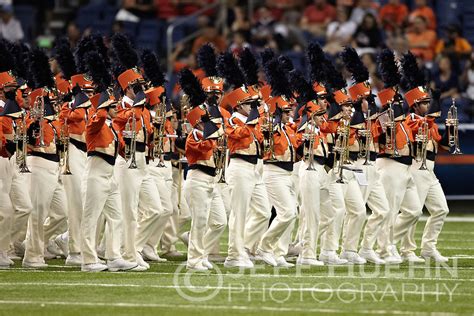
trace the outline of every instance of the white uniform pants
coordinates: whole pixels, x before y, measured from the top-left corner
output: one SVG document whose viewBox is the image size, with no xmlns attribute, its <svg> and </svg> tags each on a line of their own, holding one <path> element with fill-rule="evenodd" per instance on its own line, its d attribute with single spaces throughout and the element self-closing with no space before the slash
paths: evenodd
<svg viewBox="0 0 474 316">
<path fill-rule="evenodd" d="M 167 252 L 176 251 L 175 244 L 178 240 L 178 235 L 183 225 L 190 220 L 190 213 L 184 194 L 184 189 L 185 181 L 183 177 L 184 169 L 179 172 L 179 168 L 175 167 L 172 167 L 172 176 L 171 199 L 173 208 L 173 212 L 166 226 L 161 239 L 161 250 L 166 253 Z M 181 198 L 178 197 L 178 190 L 181 190 Z M 181 178 L 181 185 L 179 185 L 179 178 Z"/>
<path fill-rule="evenodd" d="M 164 233 L 165 228 L 169 225 L 172 220 L 173 212 L 174 211 L 173 206 L 171 199 L 172 181 L 172 168 L 171 161 L 164 161 L 165 167 L 156 167 L 157 162 L 151 160 L 150 163 L 147 167 L 150 175 L 153 179 L 160 198 L 161 204 L 164 212 L 161 217 L 160 221 L 164 221 L 166 220 L 166 224 L 158 229 L 154 234 L 153 233 L 147 242 L 154 250 L 158 245 L 159 241 L 161 240 Z M 168 215 L 168 219 L 164 218 Z"/>
<path fill-rule="evenodd" d="M 14 171 L 13 176 L 10 194 L 11 201 L 15 210 L 11 232 L 11 242 L 21 242 L 25 241 L 28 219 L 32 211 L 32 207 L 29 189 L 30 185 L 30 173 L 20 173 L 15 161 L 15 156 L 9 161 L 13 166 Z"/>
<path fill-rule="evenodd" d="M 364 201 L 373 213 L 368 218 L 365 228 L 361 245 L 363 248 L 370 249 L 374 247 L 378 234 L 389 213 L 389 207 L 384 188 L 380 180 L 380 176 L 375 166 L 375 162 L 371 162 L 371 165 L 364 165 L 365 159 L 358 159 L 355 165 L 364 170 L 368 185 L 362 185 L 360 186 Z"/>
<path fill-rule="evenodd" d="M 303 211 L 301 205 L 302 203 L 301 198 L 300 181 L 299 176 L 300 168 L 303 164 L 304 166 L 304 161 L 299 161 L 294 164 L 294 168 L 292 173 L 292 177 L 293 187 L 295 192 L 296 198 L 296 202 L 298 222 L 298 227 L 295 238 L 295 243 L 299 242 L 301 240 L 303 225 L 304 216 L 302 215 Z"/>
<path fill-rule="evenodd" d="M 326 232 L 322 240 L 322 249 L 328 251 L 337 251 L 339 247 L 339 241 L 344 221 L 344 215 L 346 216 L 347 226 L 343 240 L 343 249 L 349 251 L 356 251 L 358 247 L 359 238 L 366 216 L 366 210 L 363 197 L 353 171 L 345 169 L 342 172 L 344 183 L 338 183 L 339 175 L 334 173 L 334 171 L 330 171 L 330 180 L 329 191 L 332 208 L 334 212 L 334 220 L 330 223 Z"/>
<path fill-rule="evenodd" d="M 329 176 L 323 166 L 316 162 L 312 162 L 312 167 L 316 170 L 307 170 L 310 161 L 305 161 L 299 168 L 299 184 L 303 213 L 301 213 L 304 225 L 301 228 L 301 244 L 303 248 L 300 257 L 311 259 L 316 259 L 317 242 L 320 235 L 319 233 L 321 212 L 322 208 L 328 207 L 329 195 Z"/>
<path fill-rule="evenodd" d="M 272 253 L 277 257 L 286 255 L 288 251 L 288 247 L 291 239 L 291 233 L 296 216 L 296 196 L 293 187 L 292 176 L 292 172 L 271 164 L 264 164 L 263 178 L 266 188 L 270 204 L 274 206 L 277 214 L 271 223 L 269 227 L 262 237 L 259 248 L 264 251 Z M 281 239 L 281 246 L 278 246 Z M 280 249 L 282 245 L 284 249 Z"/>
<path fill-rule="evenodd" d="M 388 246 L 395 244 L 404 236 L 407 234 L 408 230 L 418 219 L 421 215 L 422 211 L 422 206 L 420 203 L 416 186 L 410 171 L 410 166 L 398 162 L 389 158 L 380 158 L 376 160 L 376 166 L 378 170 L 383 187 L 384 187 L 390 210 L 385 223 L 379 233 L 378 240 L 378 244 L 382 255 L 384 255 Z"/>
<path fill-rule="evenodd" d="M 130 162 L 126 162 L 121 156 L 118 156 L 116 162 L 114 170 L 114 174 L 118 183 L 122 202 L 123 234 L 123 258 L 128 261 L 136 262 L 136 255 L 137 251 L 141 251 L 149 238 L 159 230 L 164 228 L 166 221 L 160 220 L 164 213 L 154 181 L 149 174 L 146 168 L 145 157 L 145 153 L 140 152 L 136 152 L 137 169 L 129 169 L 128 167 Z M 166 220 L 168 219 L 168 214 L 166 214 Z M 138 219 L 140 213 L 140 220 Z"/>
<path fill-rule="evenodd" d="M 122 234 L 122 218 L 120 192 L 117 184 L 113 175 L 114 167 L 101 158 L 95 156 L 87 157 L 83 182 L 83 193 L 84 209 L 82 213 L 81 226 L 82 237 L 81 242 L 81 248 L 83 264 L 89 264 L 98 262 L 96 247 L 97 245 L 97 233 L 99 218 L 103 215 L 107 224 L 105 233 L 106 235 L 106 250 L 105 255 L 108 260 L 114 260 L 122 257 L 120 253 Z"/>
<path fill-rule="evenodd" d="M 259 164 L 255 165 L 241 159 L 232 158 L 226 170 L 226 180 L 229 185 L 232 207 L 229 218 L 229 240 L 228 259 L 232 260 L 249 259 L 245 248 L 254 253 L 263 233 L 266 231 L 271 213 L 265 186 L 263 182 L 261 170 Z"/>
<path fill-rule="evenodd" d="M 10 234 L 13 221 L 14 209 L 10 196 L 11 189 L 12 185 L 13 173 L 12 167 L 9 159 L 7 158 L 0 157 L 0 225 L 0 251 L 8 251 L 10 244 Z"/>
<path fill-rule="evenodd" d="M 59 232 L 66 228 L 65 225 L 67 217 L 67 204 L 65 190 L 60 180 L 58 163 L 47 160 L 43 158 L 33 156 L 29 156 L 27 159 L 31 173 L 30 190 L 30 195 L 33 207 L 28 223 L 25 255 L 23 260 L 26 262 L 44 262 L 44 245 L 55 232 Z M 47 218 L 47 224 L 45 224 Z"/>
<path fill-rule="evenodd" d="M 86 152 L 81 151 L 73 144 L 69 142 L 69 164 L 72 175 L 63 175 L 62 179 L 63 181 L 66 193 L 68 205 L 68 219 L 69 253 L 76 254 L 80 252 L 81 224 L 83 205 L 81 191 L 82 193 L 81 186 L 82 180 L 85 170 L 87 156 Z"/>
<path fill-rule="evenodd" d="M 198 264 L 207 257 L 206 248 L 208 245 L 206 238 L 207 228 L 207 223 L 209 216 L 209 212 L 213 196 L 215 184 L 215 177 L 210 176 L 199 170 L 194 169 L 188 172 L 185 187 L 185 197 L 190 209 L 192 218 L 189 240 L 187 261 L 189 266 L 194 266 Z"/>
<path fill-rule="evenodd" d="M 414 163 L 411 168 L 412 173 L 417 189 L 421 205 L 425 205 L 430 215 L 425 225 L 421 245 L 422 250 L 429 252 L 436 249 L 437 240 L 443 226 L 445 219 L 449 212 L 449 210 L 443 190 L 433 170 L 434 168 L 434 161 L 427 160 L 426 162 L 428 170 L 419 170 L 421 163 Z M 407 235 L 401 240 L 401 251 L 402 253 L 415 251 L 417 247 L 416 245 L 415 238 L 416 223 L 410 227 Z"/>
<path fill-rule="evenodd" d="M 204 239 L 205 252 L 206 256 L 210 254 L 219 254 L 219 242 L 222 235 L 227 225 L 227 216 L 225 206 L 222 197 L 222 187 L 220 183 L 216 183 L 213 190 L 212 195 L 209 211 L 209 215 L 207 223 L 207 229 L 205 234 Z M 219 181 L 216 177 L 215 182 Z"/>
</svg>

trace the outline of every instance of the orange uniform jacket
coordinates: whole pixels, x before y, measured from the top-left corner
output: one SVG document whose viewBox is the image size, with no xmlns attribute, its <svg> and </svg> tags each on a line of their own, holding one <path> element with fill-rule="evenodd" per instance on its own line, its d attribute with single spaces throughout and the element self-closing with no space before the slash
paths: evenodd
<svg viewBox="0 0 474 316">
<path fill-rule="evenodd" d="M 87 152 L 88 156 L 98 156 L 102 158 L 111 165 L 114 165 L 119 145 L 119 137 L 113 128 L 111 122 L 107 123 L 107 109 L 101 108 L 91 115 L 86 127 L 86 134 Z"/>
<path fill-rule="evenodd" d="M 189 165 L 189 169 L 198 169 L 211 176 L 215 176 L 216 172 L 216 168 L 214 156 L 213 154 L 217 144 L 215 140 L 204 140 L 202 132 L 196 129 L 194 129 L 188 136 L 186 140 L 185 153 Z"/>
<path fill-rule="evenodd" d="M 6 144 L 7 146 L 7 142 L 11 145 L 13 141 L 14 138 L 13 121 L 10 117 L 5 116 L 1 116 L 3 117 L 0 117 L 0 141 L 1 145 L 0 152 L 0 156 L 5 158 L 9 158 L 12 154 L 11 152 L 7 151 Z"/>
<path fill-rule="evenodd" d="M 147 144 L 153 131 L 153 128 L 151 122 L 151 116 L 149 110 L 145 108 L 139 107 L 132 107 L 127 106 L 126 102 L 122 101 L 122 105 L 117 108 L 117 116 L 113 120 L 114 130 L 118 131 L 118 136 L 120 140 L 120 144 L 125 144 L 123 137 L 123 132 L 125 129 L 127 122 L 132 126 L 132 117 L 134 116 L 136 120 L 136 127 L 135 131 L 137 132 L 136 143 L 137 143 L 136 152 L 145 152 Z M 123 150 L 121 150 L 119 154 L 124 155 Z"/>
<path fill-rule="evenodd" d="M 68 129 L 70 138 L 70 142 L 74 144 L 77 148 L 83 151 L 86 151 L 86 130 L 87 118 L 89 114 L 89 109 L 83 108 L 78 108 L 71 110 L 68 103 L 64 103 L 61 109 L 60 115 L 59 117 L 62 124 L 67 120 Z"/>
<path fill-rule="evenodd" d="M 250 125 L 246 125 L 243 121 L 245 117 L 235 112 L 228 121 L 228 126 L 226 126 L 226 133 L 228 137 L 228 147 L 230 151 L 230 157 L 243 159 L 253 164 L 256 164 L 258 159 L 261 154 L 261 150 L 260 145 L 263 141 L 263 136 L 260 129 L 260 125 L 258 124 L 254 126 Z"/>
<path fill-rule="evenodd" d="M 51 122 L 45 119 L 42 122 L 43 136 L 43 140 L 46 147 L 40 147 L 40 140 L 39 133 L 37 128 L 33 129 L 33 126 L 36 125 L 32 119 L 27 122 L 28 130 L 29 144 L 28 146 L 29 150 L 29 154 L 33 156 L 38 156 L 55 162 L 59 162 L 59 158 L 57 144 L 60 135 L 61 125 L 57 119 Z"/>
<path fill-rule="evenodd" d="M 412 142 L 414 141 L 413 134 L 412 130 L 413 126 L 410 122 L 409 116 L 403 121 L 395 121 L 396 131 L 395 135 L 396 141 L 396 146 L 399 153 L 402 157 L 393 157 L 393 159 L 404 164 L 410 165 L 412 162 Z M 381 124 L 377 124 L 378 131 L 374 135 L 378 135 L 374 141 L 379 144 L 379 157 L 392 157 L 393 151 L 386 148 L 386 140 L 387 134 L 383 132 Z"/>
<path fill-rule="evenodd" d="M 273 134 L 274 154 L 277 162 L 268 162 L 272 153 L 266 152 L 264 156 L 264 163 L 271 163 L 276 165 L 286 170 L 291 171 L 293 170 L 293 164 L 296 160 L 296 149 L 298 148 L 302 141 L 301 137 L 290 127 L 292 126 L 288 124 L 281 127 L 281 125 L 277 127 Z"/>
<path fill-rule="evenodd" d="M 426 120 L 429 129 L 428 132 L 427 155 L 427 159 L 434 161 L 436 155 L 438 151 L 439 142 L 441 141 L 442 137 L 439 132 L 438 126 L 435 122 L 435 118 L 431 117 L 427 117 Z M 407 117 L 406 122 L 409 127 L 412 134 L 412 137 L 415 141 L 419 128 L 425 123 L 425 118 L 413 113 Z M 415 153 L 417 147 L 415 142 L 414 151 L 413 155 L 416 156 L 416 151 Z"/>
</svg>

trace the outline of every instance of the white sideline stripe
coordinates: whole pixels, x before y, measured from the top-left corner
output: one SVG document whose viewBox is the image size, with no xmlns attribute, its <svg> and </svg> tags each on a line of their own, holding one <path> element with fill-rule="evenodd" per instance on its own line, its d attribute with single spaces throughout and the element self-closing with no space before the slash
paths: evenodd
<svg viewBox="0 0 474 316">
<path fill-rule="evenodd" d="M 465 217 L 461 216 L 449 216 L 449 215 L 445 218 L 445 222 L 463 222 L 470 223 L 474 222 L 474 217 L 468 216 Z M 428 216 L 423 216 L 419 218 L 419 221 L 428 221 L 426 220 L 430 217 Z"/>
<path fill-rule="evenodd" d="M 197 305 L 174 304 L 152 303 L 121 303 L 99 302 L 75 302 L 53 301 L 37 301 L 15 300 L 0 300 L 0 304 L 25 304 L 45 306 L 45 305 L 80 306 L 91 306 L 95 307 L 99 306 L 106 307 L 139 307 L 162 308 L 175 308 L 188 309 L 229 310 L 263 311 L 286 312 L 329 313 L 338 313 L 347 312 L 347 310 L 339 309 L 308 308 L 288 307 L 260 306 L 228 305 Z M 356 310 L 353 312 L 368 314 L 373 314 L 382 315 L 386 314 L 407 315 L 431 315 L 433 314 L 430 312 L 406 311 L 398 310 Z M 453 316 L 459 314 L 448 312 L 437 311 L 436 314 L 447 316 Z"/>
<path fill-rule="evenodd" d="M 63 283 L 59 282 L 55 283 L 47 282 L 1 282 L 0 285 L 9 286 L 19 285 L 32 286 L 55 286 L 74 287 L 78 286 L 89 287 L 120 287 L 143 288 L 175 289 L 211 290 L 241 290 L 241 287 L 225 286 L 187 286 L 165 285 L 131 284 L 99 283 Z M 300 287 L 292 288 L 288 287 L 274 288 L 259 288 L 251 287 L 256 290 L 251 290 L 251 292 L 261 292 L 260 290 L 280 292 L 290 291 L 293 292 L 307 292 L 330 293 L 336 292 L 359 293 L 373 293 L 382 294 L 386 291 L 377 291 L 350 289 L 341 289 L 306 287 Z M 425 291 L 421 292 L 415 291 L 403 291 L 403 293 L 411 294 L 440 295 L 449 295 L 449 292 Z M 471 293 L 453 293 L 450 295 L 465 296 L 473 296 Z M 394 290 L 395 294 L 399 291 Z"/>
<path fill-rule="evenodd" d="M 236 273 L 218 274 L 193 274 L 193 277 L 215 277 L 220 276 L 234 279 L 242 277 L 257 278 L 265 279 L 266 278 L 283 278 L 306 279 L 326 279 L 330 278 L 335 279 L 367 279 L 374 280 L 372 279 L 397 280 L 409 280 L 432 281 L 451 281 L 470 282 L 474 282 L 474 279 L 458 278 L 424 277 L 426 278 L 418 277 L 411 277 L 395 276 L 391 277 L 385 276 L 371 276 L 369 271 L 367 276 L 359 275 L 307 275 L 285 274 L 240 274 Z M 56 271 L 34 270 L 17 269 L 15 272 L 24 272 L 28 273 L 32 272 L 37 273 L 74 273 L 91 274 L 86 272 L 76 271 Z M 131 273 L 139 275 L 176 275 L 172 272 L 117 272 L 118 274 Z M 0 270 L 0 272 L 7 272 L 14 269 L 10 269 Z M 180 273 L 180 275 L 185 275 L 185 273 Z M 11 284 L 17 284 L 16 282 Z"/>
</svg>

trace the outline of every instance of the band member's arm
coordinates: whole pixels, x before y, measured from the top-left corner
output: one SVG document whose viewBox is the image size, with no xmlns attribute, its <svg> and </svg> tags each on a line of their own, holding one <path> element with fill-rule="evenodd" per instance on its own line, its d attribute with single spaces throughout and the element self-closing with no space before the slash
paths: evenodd
<svg viewBox="0 0 474 316">
<path fill-rule="evenodd" d="M 86 113 L 86 109 L 84 108 L 77 108 L 77 109 L 70 111 L 68 118 L 68 122 L 79 122 L 83 120 L 84 120 Z"/>
<path fill-rule="evenodd" d="M 215 144 L 215 141 L 214 141 L 210 139 L 204 140 L 200 134 L 196 133 L 191 133 L 193 134 L 188 137 L 186 144 L 186 151 L 191 150 L 189 151 L 198 152 L 206 152 L 214 149 Z"/>
<path fill-rule="evenodd" d="M 251 131 L 248 125 L 239 126 L 239 125 L 234 124 L 230 123 L 226 128 L 226 133 L 229 138 L 237 140 L 249 137 L 251 135 Z M 228 121 L 231 122 L 232 118 Z"/>
<path fill-rule="evenodd" d="M 324 133 L 328 134 L 329 133 L 335 133 L 337 132 L 338 124 L 339 124 L 338 121 L 330 120 L 332 121 L 326 121 L 321 125 L 320 130 Z"/>
<path fill-rule="evenodd" d="M 62 106 L 60 110 L 59 116 L 59 120 L 63 123 L 67 117 L 68 120 L 70 120 L 69 118 L 71 110 L 69 107 L 69 103 L 67 102 L 65 102 Z"/>
<path fill-rule="evenodd" d="M 89 120 L 87 126 L 87 130 L 88 134 L 94 134 L 99 133 L 102 127 L 106 120 L 107 116 L 107 109 L 103 108 L 101 108 L 96 111 Z"/>
<path fill-rule="evenodd" d="M 114 123 L 115 123 L 120 126 L 124 126 L 128 121 L 131 117 L 135 116 L 136 119 L 139 119 L 142 113 L 142 111 L 141 107 L 126 108 L 122 107 L 117 107 L 117 115 L 114 119 Z"/>
</svg>

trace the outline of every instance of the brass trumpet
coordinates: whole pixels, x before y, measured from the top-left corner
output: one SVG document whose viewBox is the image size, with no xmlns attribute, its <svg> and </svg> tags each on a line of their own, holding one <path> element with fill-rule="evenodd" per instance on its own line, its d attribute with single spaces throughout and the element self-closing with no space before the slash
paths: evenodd
<svg viewBox="0 0 474 316">
<path fill-rule="evenodd" d="M 216 174 L 219 174 L 219 178 L 218 183 L 226 183 L 225 178 L 225 173 L 227 158 L 227 138 L 225 134 L 224 134 L 217 139 L 217 145 L 215 149 L 213 154 L 216 167 Z"/>
<path fill-rule="evenodd" d="M 311 124 L 313 120 L 313 114 L 312 113 L 311 117 L 310 122 L 306 125 L 305 130 L 302 136 L 305 141 L 309 141 L 309 146 L 307 150 L 305 146 L 304 148 L 305 151 L 304 156 L 308 158 L 309 164 L 306 170 L 311 171 L 317 170 L 313 167 L 314 155 L 313 150 L 315 138 L 316 138 L 315 128 L 316 127 Z"/>
<path fill-rule="evenodd" d="M 30 111 L 30 116 L 33 120 L 38 121 L 39 121 L 39 132 L 33 134 L 33 137 L 37 139 L 39 138 L 39 146 L 42 147 L 46 147 L 45 143 L 44 142 L 44 131 L 43 127 L 44 117 L 45 108 L 44 107 L 44 97 L 42 96 L 36 99 L 34 104 Z"/>
<path fill-rule="evenodd" d="M 451 154 L 458 155 L 462 154 L 459 144 L 459 139 L 458 128 L 459 122 L 457 112 L 457 108 L 455 104 L 455 98 L 452 98 L 452 104 L 448 112 L 446 122 L 446 126 L 448 130 L 448 143 L 450 148 L 454 148 Z"/>
<path fill-rule="evenodd" d="M 391 105 L 387 111 L 388 117 L 388 121 L 383 125 L 386 129 L 386 149 L 389 150 L 393 150 L 392 157 L 400 157 L 400 155 L 397 148 L 396 139 L 396 123 L 394 117 L 394 112 L 392 108 L 392 106 Z"/>
<path fill-rule="evenodd" d="M 67 118 L 66 118 L 64 123 L 61 127 L 59 141 L 62 146 L 62 149 L 59 154 L 60 158 L 59 166 L 63 169 L 62 175 L 72 175 L 72 174 L 70 170 L 69 159 L 69 132 L 67 122 Z"/>
<path fill-rule="evenodd" d="M 262 131 L 268 132 L 268 137 L 264 137 L 263 146 L 264 156 L 266 153 L 270 153 L 270 158 L 266 161 L 270 162 L 274 162 L 277 161 L 274 150 L 274 137 L 273 139 L 275 125 L 274 127 L 274 116 L 268 111 L 266 114 L 264 123 L 262 125 Z"/>
<path fill-rule="evenodd" d="M 27 144 L 28 140 L 26 124 L 26 114 L 25 110 L 23 110 L 21 123 L 17 125 L 17 131 L 14 136 L 14 141 L 16 145 L 16 163 L 19 169 L 19 173 L 30 173 L 29 169 L 26 162 L 27 154 Z"/>
<path fill-rule="evenodd" d="M 421 166 L 420 166 L 419 170 L 427 170 L 426 162 L 427 152 L 427 146 L 429 139 L 429 129 L 428 124 L 425 119 L 422 125 L 418 129 L 418 131 L 415 137 L 416 145 L 416 154 L 415 161 L 418 162 L 422 162 Z"/>
<path fill-rule="evenodd" d="M 164 144 L 165 134 L 166 112 L 166 97 L 163 97 L 163 102 L 161 102 L 158 108 L 160 110 L 155 112 L 155 116 L 154 118 L 155 122 L 158 122 L 157 118 L 160 118 L 159 128 L 154 128 L 153 143 L 152 149 L 152 153 L 149 157 L 157 158 L 160 160 L 156 166 L 162 168 L 166 167 L 164 163 Z"/>
<path fill-rule="evenodd" d="M 364 147 L 360 149 L 359 155 L 359 158 L 365 158 L 363 165 L 372 165 L 370 161 L 370 145 L 372 141 L 371 123 L 370 114 L 371 116 L 370 109 L 369 108 L 367 115 L 367 124 L 366 129 L 363 129 L 358 131 L 358 135 L 365 138 L 365 143 Z"/>
<path fill-rule="evenodd" d="M 345 119 L 341 119 L 340 123 L 337 129 L 337 138 L 334 145 L 333 149 L 334 157 L 333 172 L 339 174 L 339 179 L 335 182 L 340 183 L 344 183 L 343 178 L 343 174 L 344 164 L 349 163 L 349 153 L 348 149 L 350 132 L 350 126 L 349 121 Z"/>
<path fill-rule="evenodd" d="M 136 127 L 136 119 L 134 113 L 131 116 L 128 120 L 125 126 L 125 128 L 123 132 L 123 137 L 128 139 L 130 140 L 130 144 L 126 144 L 125 147 L 125 159 L 127 162 L 130 161 L 129 169 L 137 169 L 136 158 L 135 153 L 136 155 L 136 140 L 137 136 Z"/>
</svg>

